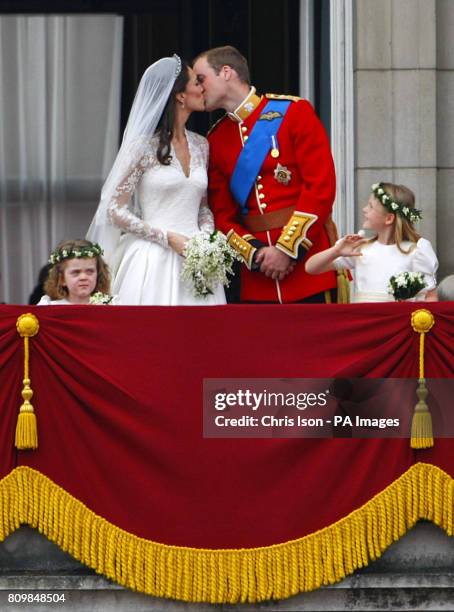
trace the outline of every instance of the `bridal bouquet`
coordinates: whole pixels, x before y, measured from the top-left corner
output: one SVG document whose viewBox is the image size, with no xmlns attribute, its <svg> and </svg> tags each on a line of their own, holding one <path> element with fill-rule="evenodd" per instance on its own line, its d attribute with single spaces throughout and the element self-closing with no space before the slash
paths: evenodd
<svg viewBox="0 0 454 612">
<path fill-rule="evenodd" d="M 411 272 L 405 271 L 391 277 L 389 281 L 388 292 L 394 297 L 396 301 L 408 300 L 416 296 L 426 285 L 423 274 L 419 272 Z"/>
<path fill-rule="evenodd" d="M 185 259 L 182 267 L 181 278 L 192 285 L 193 294 L 197 297 L 205 297 L 213 293 L 218 285 L 229 286 L 229 280 L 227 274 L 233 274 L 232 266 L 235 260 L 240 258 L 236 251 L 230 247 L 224 234 L 216 230 L 210 234 L 203 232 L 189 239 L 186 244 L 183 253 Z"/>
</svg>

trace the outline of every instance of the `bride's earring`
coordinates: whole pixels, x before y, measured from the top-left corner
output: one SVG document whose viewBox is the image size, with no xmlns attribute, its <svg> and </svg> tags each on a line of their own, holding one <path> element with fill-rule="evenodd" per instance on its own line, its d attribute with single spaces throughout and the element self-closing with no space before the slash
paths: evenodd
<svg viewBox="0 0 454 612">
<path fill-rule="evenodd" d="M 182 108 L 185 108 L 185 105 L 184 100 L 181 100 L 180 103 Z"/>
</svg>

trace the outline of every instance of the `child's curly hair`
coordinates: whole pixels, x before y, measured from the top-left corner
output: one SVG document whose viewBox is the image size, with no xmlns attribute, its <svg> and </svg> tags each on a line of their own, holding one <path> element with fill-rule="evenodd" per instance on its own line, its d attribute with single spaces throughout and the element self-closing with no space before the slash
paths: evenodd
<svg viewBox="0 0 454 612">
<path fill-rule="evenodd" d="M 87 254 L 79 257 L 73 253 L 79 249 L 83 252 L 93 247 L 93 243 L 89 241 L 81 239 L 66 240 L 59 243 L 53 253 L 65 251 L 68 252 L 68 256 L 63 258 L 60 262 L 56 263 L 50 268 L 47 280 L 44 285 L 45 293 L 53 300 L 66 298 L 68 294 L 67 288 L 63 285 L 64 279 L 63 275 L 66 263 L 66 261 L 76 258 L 87 258 Z M 109 270 L 101 255 L 95 255 L 97 270 L 97 280 L 95 288 L 92 293 L 100 292 L 110 294 L 110 284 L 111 280 Z"/>
</svg>

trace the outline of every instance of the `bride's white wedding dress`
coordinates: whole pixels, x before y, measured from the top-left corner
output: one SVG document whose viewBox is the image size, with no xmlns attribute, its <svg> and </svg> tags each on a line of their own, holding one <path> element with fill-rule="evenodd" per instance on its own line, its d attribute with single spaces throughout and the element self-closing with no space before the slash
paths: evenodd
<svg viewBox="0 0 454 612">
<path fill-rule="evenodd" d="M 161 165 L 156 157 L 157 137 L 153 138 L 127 178 L 117 188 L 108 205 L 108 215 L 112 223 L 124 232 L 113 256 L 111 267 L 113 278 L 112 293 L 119 295 L 122 305 L 207 305 L 226 304 L 223 286 L 219 286 L 213 295 L 203 298 L 195 298 L 190 287 L 181 280 L 180 275 L 183 259 L 167 243 L 167 231 L 173 231 L 191 237 L 203 231 L 211 232 L 214 228 L 213 216 L 206 203 L 208 148 L 207 140 L 194 132 L 186 131 L 190 155 L 190 171 L 187 177 L 172 148 L 170 165 Z M 130 200 L 133 193 L 140 212 L 136 214 L 130 209 Z"/>
</svg>

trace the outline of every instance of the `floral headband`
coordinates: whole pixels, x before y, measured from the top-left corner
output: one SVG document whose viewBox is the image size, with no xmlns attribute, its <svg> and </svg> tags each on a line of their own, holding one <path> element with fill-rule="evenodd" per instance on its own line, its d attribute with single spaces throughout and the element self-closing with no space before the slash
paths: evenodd
<svg viewBox="0 0 454 612">
<path fill-rule="evenodd" d="M 100 245 L 96 243 L 90 243 L 90 246 L 84 246 L 76 247 L 69 249 L 58 249 L 54 251 L 50 254 L 49 261 L 50 264 L 54 265 L 62 261 L 67 259 L 78 258 L 91 258 L 95 257 L 99 255 L 103 255 L 103 251 Z"/>
<path fill-rule="evenodd" d="M 408 219 L 411 222 L 416 222 L 422 218 L 422 214 L 420 210 L 411 207 L 395 200 L 391 196 L 387 194 L 383 186 L 383 183 L 374 183 L 371 188 L 373 194 L 389 212 L 397 214 L 404 218 Z"/>
</svg>

